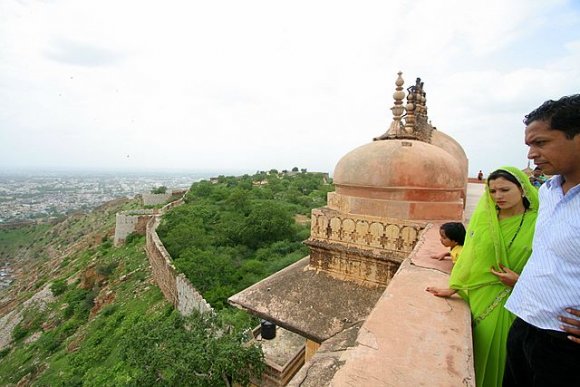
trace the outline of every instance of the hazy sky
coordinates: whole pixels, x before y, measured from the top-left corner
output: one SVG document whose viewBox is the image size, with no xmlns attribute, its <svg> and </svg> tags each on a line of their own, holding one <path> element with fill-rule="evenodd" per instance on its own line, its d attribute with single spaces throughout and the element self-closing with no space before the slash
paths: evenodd
<svg viewBox="0 0 580 387">
<path fill-rule="evenodd" d="M 460 141 L 470 159 L 470 174 L 505 164 L 526 167 L 522 117 L 545 100 L 580 92 L 580 2 L 576 0 L 394 1 L 256 1 L 0 0 L 0 170 L 15 168 L 74 168 L 142 170 L 169 169 L 247 171 L 300 168 L 331 172 L 341 156 L 384 132 L 391 121 L 392 95 L 397 72 L 401 70 L 408 86 L 419 76 L 424 80 L 430 119 L 436 127 Z"/>
</svg>

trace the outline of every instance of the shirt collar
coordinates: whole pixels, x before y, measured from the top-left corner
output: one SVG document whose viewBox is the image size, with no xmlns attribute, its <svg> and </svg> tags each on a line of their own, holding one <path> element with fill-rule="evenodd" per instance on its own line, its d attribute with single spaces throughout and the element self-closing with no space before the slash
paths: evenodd
<svg viewBox="0 0 580 387">
<path fill-rule="evenodd" d="M 546 185 L 548 189 L 552 190 L 557 188 L 561 188 L 561 186 L 563 182 L 561 175 L 555 175 L 545 182 L 544 185 Z"/>
<path fill-rule="evenodd" d="M 559 190 L 563 194 L 561 187 L 564 181 L 561 175 L 554 175 L 539 188 L 541 188 L 546 185 L 546 189 L 553 192 Z M 565 196 L 571 198 L 569 197 L 575 196 L 580 193 L 580 183 L 570 189 Z"/>
</svg>

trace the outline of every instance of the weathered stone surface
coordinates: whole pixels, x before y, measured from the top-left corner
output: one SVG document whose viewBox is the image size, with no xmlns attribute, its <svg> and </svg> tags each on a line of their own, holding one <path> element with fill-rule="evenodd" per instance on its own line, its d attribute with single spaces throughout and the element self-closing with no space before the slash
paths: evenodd
<svg viewBox="0 0 580 387">
<path fill-rule="evenodd" d="M 273 322 L 282 327 L 319 343 L 323 342 L 338 333 L 364 320 L 384 290 L 384 286 L 367 287 L 352 281 L 345 281 L 328 273 L 308 269 L 309 256 L 258 283 L 229 298 L 229 302 L 235 306 L 248 310 L 253 314 Z"/>
<path fill-rule="evenodd" d="M 394 219 L 344 213 L 327 207 L 312 210 L 311 237 L 305 242 L 310 248 L 310 267 L 340 276 L 345 279 L 377 285 L 386 286 L 405 257 L 412 251 L 425 224 Z"/>
<path fill-rule="evenodd" d="M 147 222 L 149 221 L 154 214 L 154 210 L 134 210 L 117 213 L 116 216 L 116 220 L 114 242 L 115 246 L 122 245 L 129 234 L 135 232 L 141 235 L 145 235 Z"/>
<path fill-rule="evenodd" d="M 159 217 L 155 216 L 149 222 L 147 226 L 146 243 L 146 249 L 154 279 L 167 300 L 175 306 L 178 304 L 177 299 L 178 301 L 176 282 L 177 273 L 171 259 L 169 254 L 164 247 L 155 230 L 160 221 Z"/>
<path fill-rule="evenodd" d="M 340 358 L 345 350 L 355 345 L 357 336 L 362 323 L 361 322 L 341 332 L 325 341 L 320 347 L 313 358 L 294 376 L 287 387 L 316 387 L 328 385 L 337 371 L 344 362 L 341 362 Z"/>
<path fill-rule="evenodd" d="M 146 249 L 155 282 L 162 292 L 167 300 L 173 304 L 182 315 L 189 315 L 195 310 L 201 313 L 213 313 L 213 309 L 211 306 L 184 275 L 177 272 L 170 255 L 165 248 L 156 232 L 156 229 L 160 220 L 160 216 L 155 216 L 147 223 L 146 242 Z M 167 208 L 176 204 L 171 203 Z"/>
<path fill-rule="evenodd" d="M 213 308 L 193 286 L 189 280 L 182 274 L 178 274 L 176 278 L 177 298 L 177 310 L 183 315 L 188 315 L 196 311 L 202 313 L 213 313 Z"/>
<path fill-rule="evenodd" d="M 148 193 L 143 193 L 142 196 L 143 205 L 145 206 L 152 205 L 157 205 L 166 203 L 172 196 L 172 192 L 169 192 L 165 193 L 158 194 Z"/>
<path fill-rule="evenodd" d="M 334 176 L 336 192 L 329 196 L 328 206 L 343 213 L 371 215 L 409 220 L 426 220 L 461 219 L 467 179 L 465 164 L 443 148 L 420 141 L 390 139 L 382 141 L 375 141 L 357 148 L 345 155 L 336 166 Z"/>
<path fill-rule="evenodd" d="M 448 275 L 439 271 L 415 266 L 408 260 L 402 266 L 364 324 L 357 339 L 357 345 L 345 352 L 340 360 L 345 362 L 332 379 L 332 386 L 470 386 L 475 386 L 472 358 L 471 323 L 469 311 L 466 304 L 458 297 L 447 299 L 439 299 L 424 290 L 428 285 L 445 287 Z"/>
</svg>

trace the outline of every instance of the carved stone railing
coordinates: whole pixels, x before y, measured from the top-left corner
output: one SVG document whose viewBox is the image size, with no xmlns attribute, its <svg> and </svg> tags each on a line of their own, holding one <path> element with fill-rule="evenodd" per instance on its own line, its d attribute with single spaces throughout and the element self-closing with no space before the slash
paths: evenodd
<svg viewBox="0 0 580 387">
<path fill-rule="evenodd" d="M 317 270 L 321 270 L 338 275 L 344 278 L 375 285 L 386 285 L 398 269 L 401 263 L 413 249 L 425 224 L 421 223 L 358 215 L 347 214 L 326 207 L 312 210 L 311 237 L 305 242 L 310 248 L 310 267 Z"/>
</svg>

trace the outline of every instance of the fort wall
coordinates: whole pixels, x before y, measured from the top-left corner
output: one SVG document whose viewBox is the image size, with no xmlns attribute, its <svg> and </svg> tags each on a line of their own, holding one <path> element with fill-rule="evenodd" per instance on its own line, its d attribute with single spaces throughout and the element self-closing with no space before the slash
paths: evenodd
<svg viewBox="0 0 580 387">
<path fill-rule="evenodd" d="M 165 205 L 159 210 L 144 209 L 121 212 L 116 214 L 116 222 L 114 244 L 118 246 L 124 243 L 127 236 L 133 232 L 146 236 L 146 251 L 152 271 L 153 278 L 167 300 L 183 315 L 189 315 L 195 310 L 201 313 L 213 313 L 212 307 L 195 288 L 185 276 L 177 271 L 168 252 L 159 237 L 156 231 L 162 217 L 169 209 L 184 204 L 185 190 L 182 197 Z M 164 195 L 164 200 L 159 199 L 157 204 L 166 202 L 173 194 L 143 194 L 144 203 L 153 203 L 145 197 Z"/>
<path fill-rule="evenodd" d="M 153 214 L 155 213 L 154 210 L 148 210 L 145 209 L 141 210 L 133 210 L 116 213 L 116 220 L 114 240 L 114 245 L 117 246 L 124 244 L 128 235 L 134 232 L 140 235 L 145 235 L 147 223 Z"/>
<path fill-rule="evenodd" d="M 185 276 L 177 271 L 173 263 L 170 255 L 165 248 L 156 231 L 162 216 L 168 209 L 183 204 L 183 199 L 179 199 L 164 206 L 158 214 L 151 216 L 147 223 L 146 232 L 146 249 L 148 258 L 152 269 L 153 277 L 164 296 L 183 315 L 189 315 L 195 310 L 201 313 L 213 313 L 213 308 L 203 297 Z"/>
<path fill-rule="evenodd" d="M 168 192 L 166 193 L 159 194 L 147 193 L 143 193 L 142 196 L 143 205 L 146 206 L 153 206 L 157 205 L 164 204 L 171 199 L 172 195 L 172 192 Z"/>
</svg>

